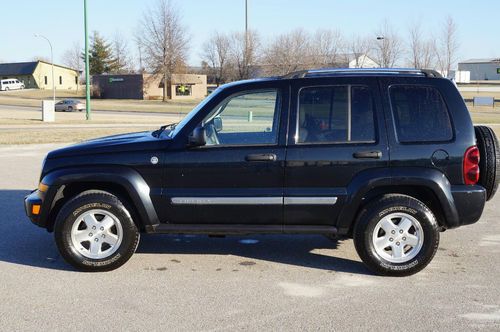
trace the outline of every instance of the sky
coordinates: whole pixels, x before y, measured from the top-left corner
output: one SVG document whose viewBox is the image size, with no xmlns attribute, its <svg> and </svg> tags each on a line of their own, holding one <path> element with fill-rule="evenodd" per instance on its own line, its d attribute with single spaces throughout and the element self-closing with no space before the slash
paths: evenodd
<svg viewBox="0 0 500 332">
<path fill-rule="evenodd" d="M 249 27 L 259 32 L 264 43 L 280 34 L 299 28 L 312 32 L 318 29 L 339 29 L 348 38 L 355 35 L 363 35 L 375 38 L 377 29 L 383 20 L 387 21 L 405 38 L 411 22 L 421 21 L 423 29 L 430 35 L 437 33 L 448 15 L 457 22 L 460 45 L 459 59 L 500 57 L 500 0 L 420 0 L 414 1 L 392 0 L 361 0 L 351 1 L 329 0 L 249 0 Z M 33 37 L 36 32 L 50 39 L 53 45 L 55 63 L 61 62 L 63 53 L 76 42 L 84 43 L 83 16 L 83 0 L 25 0 L 13 1 L 1 0 L 0 10 L 3 30 L 0 34 L 0 61 L 7 62 L 29 61 L 38 56 L 50 59 L 50 50 L 45 40 Z M 244 30 L 244 0 L 171 0 L 180 12 L 190 40 L 189 65 L 200 65 L 202 45 L 215 31 L 230 32 Z M 157 0 L 88 0 L 89 31 L 96 30 L 110 41 L 117 32 L 129 39 L 129 47 L 134 52 L 133 36 L 145 11 L 154 5 Z"/>
</svg>

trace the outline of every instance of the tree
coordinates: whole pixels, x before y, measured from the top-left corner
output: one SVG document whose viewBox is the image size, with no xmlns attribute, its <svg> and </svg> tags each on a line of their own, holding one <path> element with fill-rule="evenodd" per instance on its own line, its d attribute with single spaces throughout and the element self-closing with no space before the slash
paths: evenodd
<svg viewBox="0 0 500 332">
<path fill-rule="evenodd" d="M 77 41 L 73 43 L 72 47 L 68 49 L 63 53 L 62 58 L 62 63 L 66 66 L 70 68 L 75 69 L 81 72 L 84 66 L 84 61 L 82 57 L 82 48 L 81 43 Z"/>
<path fill-rule="evenodd" d="M 268 46 L 264 53 L 264 60 L 266 68 L 266 73 L 269 75 L 285 75 L 291 72 L 306 69 L 311 65 L 309 57 L 310 51 L 310 37 L 308 33 L 301 29 L 298 29 L 291 32 L 280 35 Z"/>
<path fill-rule="evenodd" d="M 120 74 L 125 74 L 130 73 L 134 71 L 133 66 L 133 62 L 131 58 L 127 40 L 124 37 L 118 30 L 114 36 L 112 44 L 113 56 L 115 60 L 115 64 L 114 68 L 113 73 Z"/>
<path fill-rule="evenodd" d="M 251 78 L 253 76 L 252 69 L 259 63 L 260 37 L 256 31 L 248 31 L 247 34 L 239 32 L 233 33 L 230 39 L 230 56 L 234 69 L 233 78 L 239 80 Z"/>
<path fill-rule="evenodd" d="M 377 33 L 377 42 L 375 46 L 377 60 L 381 67 L 388 68 L 394 67 L 400 58 L 403 52 L 403 46 L 400 37 L 386 19 L 381 25 Z"/>
<path fill-rule="evenodd" d="M 172 4 L 171 0 L 157 0 L 156 5 L 152 8 L 145 12 L 141 21 L 137 39 L 140 45 L 143 57 L 149 70 L 155 74 L 163 76 L 163 100 L 167 100 L 167 84 L 171 79 L 171 75 L 185 66 L 185 61 L 188 50 L 188 35 L 187 30 L 182 23 L 180 15 L 178 11 Z"/>
<path fill-rule="evenodd" d="M 369 55 L 372 49 L 372 41 L 365 37 L 357 36 L 353 36 L 347 46 L 348 51 L 354 55 L 355 64 L 355 68 L 362 68 L 365 64 L 366 56 Z M 344 60 L 350 61 L 350 59 L 348 58 Z"/>
<path fill-rule="evenodd" d="M 344 46 L 342 35 L 339 30 L 317 30 L 312 38 L 312 43 L 311 48 L 312 54 L 311 59 L 314 66 L 317 67 L 336 66 L 339 62 L 339 56 Z"/>
<path fill-rule="evenodd" d="M 228 80 L 230 73 L 229 74 L 230 62 L 230 50 L 231 42 L 229 37 L 219 32 L 215 32 L 212 38 L 204 44 L 202 56 L 203 60 L 207 65 L 210 74 L 215 78 L 215 82 L 218 86 L 222 83 L 224 83 Z"/>
<path fill-rule="evenodd" d="M 101 37 L 97 31 L 94 31 L 91 40 L 89 53 L 89 57 L 90 75 L 99 75 L 105 73 L 110 73 L 115 71 L 116 67 L 116 60 L 113 56 L 112 47 L 103 37 Z"/>
<path fill-rule="evenodd" d="M 432 39 L 424 39 L 423 34 L 421 28 L 421 22 L 419 21 L 413 24 L 409 29 L 409 63 L 411 67 L 418 68 L 429 68 L 433 67 L 435 50 L 435 44 Z"/>
<path fill-rule="evenodd" d="M 451 69 L 457 61 L 457 55 L 459 50 L 458 33 L 458 28 L 452 17 L 448 16 L 442 28 L 441 34 L 438 39 L 438 45 L 436 48 L 436 54 L 438 67 L 441 72 L 445 75 L 449 75 Z"/>
</svg>

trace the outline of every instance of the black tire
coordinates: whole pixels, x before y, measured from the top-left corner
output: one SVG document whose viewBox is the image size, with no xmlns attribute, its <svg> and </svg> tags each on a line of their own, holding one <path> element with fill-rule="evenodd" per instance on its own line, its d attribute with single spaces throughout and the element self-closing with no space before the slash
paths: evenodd
<svg viewBox="0 0 500 332">
<path fill-rule="evenodd" d="M 57 246 L 61 255 L 67 262 L 80 271 L 95 272 L 111 271 L 121 266 L 128 261 L 135 251 L 138 245 L 140 236 L 137 227 L 131 217 L 129 212 L 121 201 L 115 196 L 109 193 L 101 191 L 86 191 L 69 200 L 62 208 L 56 219 L 54 231 Z M 71 236 L 71 231 L 73 226 L 82 215 L 91 210 L 97 209 L 102 210 L 114 216 L 121 226 L 122 232 L 121 242 L 114 253 L 109 256 L 102 259 L 95 259 L 84 256 L 73 244 Z M 103 249 L 104 242 L 100 245 Z"/>
<path fill-rule="evenodd" d="M 489 200 L 494 196 L 497 190 L 500 177 L 500 156 L 498 140 L 493 130 L 486 126 L 475 126 L 475 131 L 477 144 L 480 154 L 480 161 L 479 166 L 480 172 L 478 184 L 482 186 L 486 189 L 486 199 Z"/>
<path fill-rule="evenodd" d="M 359 214 L 355 225 L 353 234 L 355 247 L 360 257 L 367 266 L 371 270 L 380 275 L 393 276 L 406 276 L 414 274 L 425 268 L 430 263 L 436 252 L 439 244 L 439 226 L 431 210 L 424 204 L 420 201 L 412 197 L 398 194 L 384 196 L 371 202 L 364 207 Z M 407 261 L 399 263 L 389 261 L 378 253 L 374 246 L 373 234 L 377 225 L 383 218 L 397 213 L 401 213 L 412 217 L 419 223 L 423 237 L 422 245 L 420 250 L 415 252 L 415 256 Z M 391 239 L 394 241 L 393 245 L 398 241 L 395 237 Z M 410 253 L 411 247 L 404 246 Z M 396 231 L 396 236 L 400 233 Z"/>
<path fill-rule="evenodd" d="M 72 112 L 73 111 L 73 107 L 71 106 L 69 106 L 68 109 L 69 112 Z"/>
</svg>

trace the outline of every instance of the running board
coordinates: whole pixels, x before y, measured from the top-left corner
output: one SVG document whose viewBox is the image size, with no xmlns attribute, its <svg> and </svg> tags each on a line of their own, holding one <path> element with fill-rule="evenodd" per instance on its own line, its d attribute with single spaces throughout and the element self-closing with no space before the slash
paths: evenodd
<svg viewBox="0 0 500 332">
<path fill-rule="evenodd" d="M 323 225 L 248 225 L 214 224 L 160 224 L 156 225 L 148 225 L 145 229 L 147 233 L 168 234 L 190 234 L 227 235 L 231 234 L 236 235 L 259 234 L 337 234 L 337 228 L 333 226 Z"/>
</svg>

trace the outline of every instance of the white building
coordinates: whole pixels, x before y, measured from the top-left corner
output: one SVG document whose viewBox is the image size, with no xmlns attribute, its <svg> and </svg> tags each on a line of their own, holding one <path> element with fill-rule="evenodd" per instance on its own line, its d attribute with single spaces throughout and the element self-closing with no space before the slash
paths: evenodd
<svg viewBox="0 0 500 332">
<path fill-rule="evenodd" d="M 470 80 L 478 81 L 487 80 L 500 80 L 500 58 L 491 58 L 487 59 L 472 59 L 461 62 L 458 65 L 458 71 L 470 71 Z"/>
<path fill-rule="evenodd" d="M 340 60 L 341 58 L 341 62 L 336 67 L 349 68 L 377 68 L 381 66 L 378 63 L 367 55 L 359 53 L 347 53 L 338 55 Z"/>
</svg>

